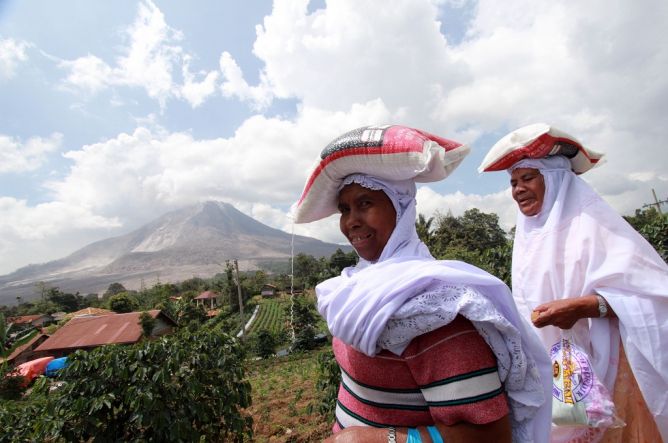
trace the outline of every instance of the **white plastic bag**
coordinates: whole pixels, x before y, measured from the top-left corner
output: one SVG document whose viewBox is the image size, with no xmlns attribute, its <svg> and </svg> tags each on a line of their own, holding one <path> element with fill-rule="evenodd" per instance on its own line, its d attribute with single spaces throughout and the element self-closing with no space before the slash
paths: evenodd
<svg viewBox="0 0 668 443">
<path fill-rule="evenodd" d="M 587 353 L 575 343 L 570 333 L 563 331 L 562 338 L 551 347 L 550 351 L 553 368 L 553 403 L 552 420 L 554 425 L 565 426 L 604 428 L 623 426 L 623 422 L 616 416 L 614 405 L 610 393 L 597 377 Z"/>
</svg>

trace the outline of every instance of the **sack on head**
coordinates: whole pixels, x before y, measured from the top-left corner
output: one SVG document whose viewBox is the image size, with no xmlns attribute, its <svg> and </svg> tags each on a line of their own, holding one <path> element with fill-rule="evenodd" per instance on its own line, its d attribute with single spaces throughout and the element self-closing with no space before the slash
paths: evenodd
<svg viewBox="0 0 668 443">
<path fill-rule="evenodd" d="M 293 205 L 291 214 L 295 223 L 305 223 L 319 220 L 337 212 L 337 195 L 339 187 L 345 177 L 354 173 L 368 174 L 382 179 L 397 180 L 413 179 L 417 182 L 432 182 L 444 179 L 457 167 L 469 152 L 469 148 L 465 145 L 412 128 L 396 125 L 362 127 L 346 133 L 336 138 L 326 146 L 308 178 L 300 199 Z"/>
<path fill-rule="evenodd" d="M 585 147 L 575 138 L 564 132 L 543 123 L 536 123 L 518 129 L 501 138 L 489 151 L 478 168 L 479 172 L 499 171 L 507 169 L 520 160 L 527 158 L 543 158 L 554 155 L 563 155 L 569 159 L 574 173 L 579 174 L 584 173 L 598 164 L 603 155 Z"/>
</svg>

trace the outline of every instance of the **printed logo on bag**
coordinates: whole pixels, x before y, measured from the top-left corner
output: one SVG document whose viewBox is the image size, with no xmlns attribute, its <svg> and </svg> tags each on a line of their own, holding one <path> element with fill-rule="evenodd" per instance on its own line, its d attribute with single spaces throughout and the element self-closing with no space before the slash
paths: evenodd
<svg viewBox="0 0 668 443">
<path fill-rule="evenodd" d="M 564 403 L 571 404 L 582 401 L 590 392 L 594 384 L 594 375 L 591 364 L 586 353 L 576 345 L 567 340 L 561 340 L 552 346 L 550 352 L 553 364 L 553 377 L 554 375 L 552 395 L 558 400 Z"/>
</svg>

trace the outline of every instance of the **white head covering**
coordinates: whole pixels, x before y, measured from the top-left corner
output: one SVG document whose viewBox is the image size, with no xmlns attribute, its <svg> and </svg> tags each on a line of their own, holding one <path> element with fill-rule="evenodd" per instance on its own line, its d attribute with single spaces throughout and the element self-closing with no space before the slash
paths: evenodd
<svg viewBox="0 0 668 443">
<path fill-rule="evenodd" d="M 596 374 L 611 392 L 616 375 L 620 336 L 629 362 L 645 399 L 656 419 L 664 440 L 668 441 L 668 320 L 668 266 L 650 245 L 585 182 L 572 172 L 561 156 L 519 162 L 511 168 L 526 167 L 538 169 L 545 179 L 545 194 L 543 206 L 536 216 L 528 217 L 518 211 L 513 253 L 512 276 L 513 295 L 522 314 L 528 319 L 532 309 L 545 302 L 598 293 L 604 297 L 618 316 L 619 321 L 607 319 L 580 319 L 571 330 L 575 341 L 589 353 Z M 545 346 L 549 347 L 561 337 L 559 328 L 548 326 L 537 330 Z"/>
<path fill-rule="evenodd" d="M 376 263 L 381 262 L 397 254 L 427 257 L 432 257 L 425 244 L 420 241 L 415 228 L 416 210 L 416 186 L 414 180 L 406 180 L 398 181 L 382 179 L 364 174 L 353 174 L 346 177 L 339 188 L 339 191 L 351 183 L 356 183 L 368 189 L 375 190 L 382 190 L 390 199 L 395 209 L 397 215 L 396 226 Z M 364 268 L 372 263 L 361 258 L 357 268 Z"/>
<path fill-rule="evenodd" d="M 514 441 L 546 442 L 548 438 L 550 417 L 551 368 L 549 358 L 531 327 L 519 314 L 507 286 L 495 277 L 476 267 L 457 261 L 436 261 L 418 237 L 415 226 L 415 183 L 411 180 L 397 182 L 359 174 L 346 177 L 341 187 L 351 183 L 357 183 L 370 189 L 383 190 L 393 203 L 398 217 L 397 224 L 379 258 L 375 263 L 361 259 L 355 267 L 345 268 L 340 276 L 324 281 L 316 287 L 319 313 L 326 319 L 331 334 L 369 356 L 374 356 L 382 347 L 400 355 L 414 337 L 448 324 L 458 314 L 470 320 L 492 349 L 497 358 L 500 377 L 509 396 L 513 420 Z M 403 321 L 420 324 L 416 327 L 389 329 L 389 325 L 400 326 Z"/>
<path fill-rule="evenodd" d="M 571 170 L 571 165 L 568 159 L 563 156 L 553 156 L 541 159 L 525 159 L 516 163 L 509 169 L 509 173 L 518 168 L 531 168 L 540 170 L 543 176 L 545 187 L 545 193 L 542 207 L 539 213 L 533 216 L 524 217 L 522 221 L 528 229 L 535 229 L 544 226 L 548 218 L 552 214 L 553 220 L 559 216 L 556 212 L 560 210 L 562 202 L 558 205 L 554 208 L 560 187 L 562 181 L 565 174 Z M 553 207 L 556 213 L 551 212 Z"/>
</svg>

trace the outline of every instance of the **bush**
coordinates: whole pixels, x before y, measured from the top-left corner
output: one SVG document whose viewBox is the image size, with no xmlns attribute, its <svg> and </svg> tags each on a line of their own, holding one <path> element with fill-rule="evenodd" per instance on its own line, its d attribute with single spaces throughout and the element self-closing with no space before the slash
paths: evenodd
<svg viewBox="0 0 668 443">
<path fill-rule="evenodd" d="M 312 412 L 315 409 L 318 413 L 324 416 L 331 417 L 335 410 L 338 391 L 341 380 L 341 371 L 335 359 L 333 352 L 329 350 L 318 355 L 317 362 L 317 370 L 318 374 L 316 384 L 316 391 L 318 394 L 318 398 L 315 403 L 311 404 L 309 408 Z"/>
<path fill-rule="evenodd" d="M 272 333 L 265 329 L 263 329 L 258 332 L 256 340 L 256 351 L 259 356 L 264 359 L 268 358 L 274 354 L 274 350 L 276 345 L 276 339 Z"/>
<path fill-rule="evenodd" d="M 26 389 L 25 379 L 22 375 L 14 374 L 4 365 L 0 369 L 0 398 L 7 400 L 19 400 Z"/>
<path fill-rule="evenodd" d="M 31 397 L 36 396 L 40 401 L 27 402 L 20 408 L 0 406 L 0 424 L 17 423 L 11 427 L 3 427 L 7 434 L 0 441 L 150 441 L 161 442 L 184 441 L 241 441 L 252 438 L 252 419 L 241 410 L 251 405 L 250 385 L 245 379 L 243 364 L 244 353 L 238 342 L 230 336 L 205 330 L 193 333 L 185 329 L 177 336 L 165 337 L 131 346 L 107 346 L 88 352 L 79 351 L 71 355 L 69 365 L 62 372 L 60 378 L 65 384 L 50 392 L 45 378 L 35 384 Z"/>
</svg>

